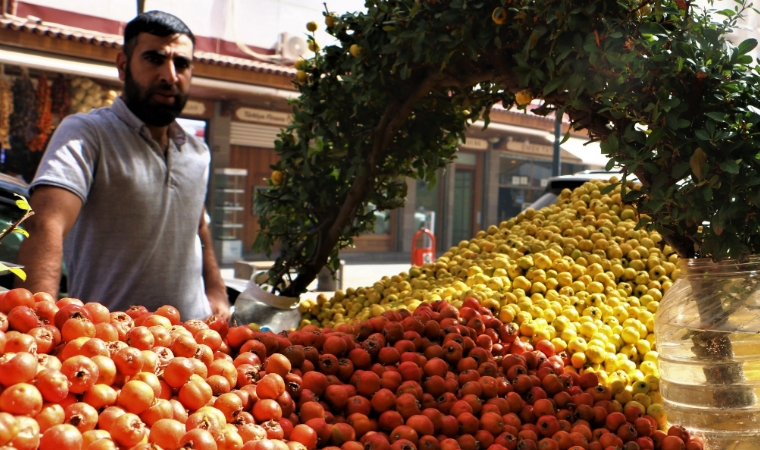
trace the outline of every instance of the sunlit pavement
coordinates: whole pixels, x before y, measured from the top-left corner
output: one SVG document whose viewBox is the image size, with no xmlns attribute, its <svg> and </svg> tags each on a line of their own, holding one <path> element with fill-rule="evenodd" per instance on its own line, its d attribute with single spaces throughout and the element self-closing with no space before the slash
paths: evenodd
<svg viewBox="0 0 760 450">
<path fill-rule="evenodd" d="M 385 276 L 392 276 L 409 270 L 410 263 L 387 262 L 369 263 L 365 261 L 361 262 L 352 262 L 346 261 L 344 268 L 344 272 L 343 289 L 351 288 L 370 287 Z M 313 298 L 320 293 L 316 291 L 317 285 L 316 280 L 310 287 L 309 292 L 303 294 L 302 298 Z M 230 268 L 224 268 L 220 270 L 224 279 L 234 279 L 234 269 Z M 325 292 L 326 295 L 331 296 L 334 292 Z"/>
</svg>

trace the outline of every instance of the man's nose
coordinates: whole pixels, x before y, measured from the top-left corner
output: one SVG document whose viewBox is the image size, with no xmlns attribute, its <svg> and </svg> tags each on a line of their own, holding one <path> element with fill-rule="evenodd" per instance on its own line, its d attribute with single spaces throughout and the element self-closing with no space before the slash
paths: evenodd
<svg viewBox="0 0 760 450">
<path fill-rule="evenodd" d="M 176 69 L 173 60 L 168 57 L 165 62 L 160 66 L 160 81 L 168 84 L 175 85 L 178 81 Z"/>
</svg>

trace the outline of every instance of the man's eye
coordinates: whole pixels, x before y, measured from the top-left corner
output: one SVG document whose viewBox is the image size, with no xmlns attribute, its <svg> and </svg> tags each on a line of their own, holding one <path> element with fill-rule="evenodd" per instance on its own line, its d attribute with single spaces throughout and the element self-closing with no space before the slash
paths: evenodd
<svg viewBox="0 0 760 450">
<path fill-rule="evenodd" d="M 161 64 L 163 62 L 163 58 L 157 55 L 147 55 L 146 58 L 147 61 L 151 63 L 157 64 Z"/>
<path fill-rule="evenodd" d="M 189 61 L 182 59 L 184 60 L 176 60 L 174 63 L 176 68 L 179 69 L 187 69 L 190 65 Z"/>
</svg>

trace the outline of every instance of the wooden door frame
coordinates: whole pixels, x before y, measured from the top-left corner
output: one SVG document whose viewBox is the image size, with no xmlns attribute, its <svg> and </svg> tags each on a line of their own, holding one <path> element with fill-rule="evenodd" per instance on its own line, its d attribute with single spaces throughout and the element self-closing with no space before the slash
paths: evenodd
<svg viewBox="0 0 760 450">
<path fill-rule="evenodd" d="M 248 176 L 246 180 L 244 199 L 244 211 L 243 246 L 244 252 L 250 252 L 254 240 L 259 231 L 258 216 L 253 215 L 253 201 L 254 191 L 257 186 L 267 186 L 263 179 L 267 177 L 271 171 L 270 166 L 277 161 L 278 156 L 273 149 L 238 145 L 230 145 L 230 159 L 229 166 L 248 170 Z"/>
<path fill-rule="evenodd" d="M 389 224 L 390 233 L 386 235 L 370 234 L 360 235 L 354 239 L 354 248 L 347 248 L 341 251 L 348 252 L 373 252 L 392 251 L 395 247 L 395 239 L 398 234 L 397 230 L 398 222 L 398 210 L 391 210 Z"/>
<path fill-rule="evenodd" d="M 471 188 L 472 215 L 470 221 L 471 233 L 471 238 L 476 236 L 477 232 L 485 228 L 483 222 L 483 199 L 484 189 L 483 182 L 478 181 L 483 179 L 484 173 L 483 163 L 485 154 L 482 152 L 472 152 L 459 150 L 460 152 L 476 156 L 476 161 L 474 165 L 468 164 L 454 163 L 454 168 L 455 172 L 460 170 L 465 171 L 469 171 L 473 173 Z M 452 195 L 455 187 L 456 179 L 454 176 L 452 191 Z M 478 215 L 481 219 L 481 224 L 478 223 Z M 451 243 L 455 245 L 459 243 Z"/>
</svg>

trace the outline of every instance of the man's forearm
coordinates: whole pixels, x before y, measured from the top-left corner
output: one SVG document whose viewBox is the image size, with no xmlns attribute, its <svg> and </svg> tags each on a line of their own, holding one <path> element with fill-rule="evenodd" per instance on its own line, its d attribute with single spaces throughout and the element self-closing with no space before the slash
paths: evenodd
<svg viewBox="0 0 760 450">
<path fill-rule="evenodd" d="M 199 230 L 199 237 L 201 241 L 202 248 L 203 270 L 203 275 L 206 292 L 214 290 L 226 293 L 226 288 L 222 279 L 221 274 L 213 249 L 212 241 L 208 227 L 204 223 Z"/>
<path fill-rule="evenodd" d="M 32 226 L 27 229 L 31 236 L 23 241 L 20 248 L 18 264 L 23 265 L 28 278 L 24 283 L 18 277 L 15 283 L 16 287 L 23 287 L 34 293 L 39 292 L 45 292 L 57 298 L 59 292 L 61 272 L 62 250 L 63 245 L 61 233 Z M 36 218 L 32 218 L 29 222 L 33 223 Z"/>
</svg>

